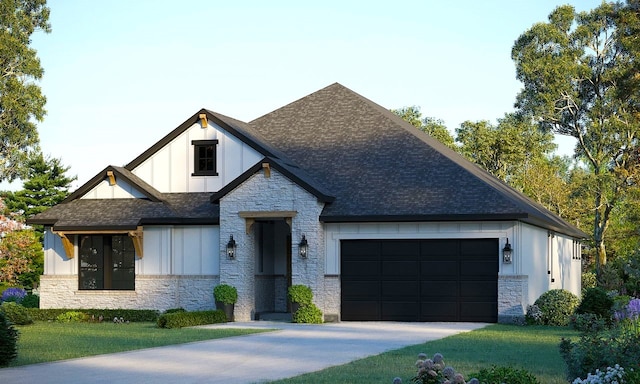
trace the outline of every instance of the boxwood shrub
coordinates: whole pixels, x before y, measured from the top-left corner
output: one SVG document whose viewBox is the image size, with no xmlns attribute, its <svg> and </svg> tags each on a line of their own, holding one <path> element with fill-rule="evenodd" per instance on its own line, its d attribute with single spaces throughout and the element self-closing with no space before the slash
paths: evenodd
<svg viewBox="0 0 640 384">
<path fill-rule="evenodd" d="M 7 320 L 17 325 L 25 325 L 32 324 L 33 320 L 29 313 L 28 309 L 15 302 L 3 302 L 0 306 L 0 311 L 6 316 Z"/>
<path fill-rule="evenodd" d="M 126 321 L 135 322 L 156 322 L 160 313 L 155 310 L 114 309 L 68 309 L 58 308 L 52 309 L 28 308 L 27 310 L 32 318 L 37 321 L 56 321 L 57 317 L 68 312 L 81 312 L 87 315 L 88 321 L 98 321 L 102 315 L 103 321 L 112 321 L 113 317 L 122 318 Z"/>
<path fill-rule="evenodd" d="M 535 301 L 534 305 L 538 307 L 541 313 L 539 321 L 541 325 L 564 326 L 569 324 L 570 318 L 574 313 L 580 301 L 578 297 L 569 291 L 562 289 L 553 289 L 544 293 Z"/>
<path fill-rule="evenodd" d="M 7 366 L 17 355 L 17 347 L 18 331 L 14 328 L 12 324 L 1 311 L 0 313 L 0 367 Z"/>
<path fill-rule="evenodd" d="M 315 304 L 311 303 L 311 304 L 300 307 L 293 315 L 293 322 L 297 323 L 301 323 L 318 324 L 323 323 L 323 316 L 322 312 Z"/>
<path fill-rule="evenodd" d="M 206 311 L 180 312 L 166 313 L 160 316 L 157 321 L 158 328 L 178 328 L 201 325 L 222 323 L 226 323 L 227 321 L 224 311 L 220 310 L 210 310 Z"/>
</svg>

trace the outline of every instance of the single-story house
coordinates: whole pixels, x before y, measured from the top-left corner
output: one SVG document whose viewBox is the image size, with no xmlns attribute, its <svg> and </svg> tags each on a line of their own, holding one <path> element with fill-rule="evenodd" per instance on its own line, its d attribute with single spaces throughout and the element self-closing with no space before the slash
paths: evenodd
<svg viewBox="0 0 640 384">
<path fill-rule="evenodd" d="M 527 307 L 548 289 L 563 288 L 579 295 L 581 287 L 581 242 L 587 235 L 379 105 L 336 83 L 247 123 L 203 108 L 125 166 L 108 166 L 58 205 L 28 220 L 45 226 L 45 268 L 40 287 L 42 308 L 132 308 L 164 310 L 181 307 L 189 310 L 214 309 L 213 287 L 223 282 L 237 287 L 239 297 L 235 309 L 236 320 L 256 319 L 265 312 L 288 312 L 287 287 L 297 283 L 309 286 L 326 320 L 455 321 L 498 322 L 524 316 Z"/>
</svg>

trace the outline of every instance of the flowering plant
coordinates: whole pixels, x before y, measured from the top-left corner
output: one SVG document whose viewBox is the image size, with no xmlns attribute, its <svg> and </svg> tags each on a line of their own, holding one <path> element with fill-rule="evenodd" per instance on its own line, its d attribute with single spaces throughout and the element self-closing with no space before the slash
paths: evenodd
<svg viewBox="0 0 640 384">
<path fill-rule="evenodd" d="M 0 301 L 3 302 L 14 302 L 19 303 L 23 300 L 27 293 L 23 288 L 17 288 L 13 287 L 11 288 L 7 288 L 2 294 Z"/>
<path fill-rule="evenodd" d="M 418 369 L 417 375 L 412 378 L 412 382 L 422 384 L 467 384 L 462 374 L 458 373 L 450 366 L 446 366 L 442 354 L 438 353 L 434 354 L 430 360 L 425 353 L 418 354 L 418 359 L 415 364 Z M 479 384 L 478 379 L 472 379 L 467 383 L 472 384 Z"/>
<path fill-rule="evenodd" d="M 588 373 L 587 377 L 583 380 L 579 378 L 575 379 L 572 384 L 621 384 L 626 383 L 625 379 L 624 381 L 625 373 L 624 369 L 617 364 L 613 367 L 607 367 L 605 372 L 598 369 L 597 368 L 594 374 Z"/>
</svg>

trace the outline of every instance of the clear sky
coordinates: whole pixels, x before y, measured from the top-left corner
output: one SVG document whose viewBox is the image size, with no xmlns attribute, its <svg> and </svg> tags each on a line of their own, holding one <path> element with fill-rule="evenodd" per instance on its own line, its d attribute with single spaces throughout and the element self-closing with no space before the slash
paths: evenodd
<svg viewBox="0 0 640 384">
<path fill-rule="evenodd" d="M 52 34 L 37 33 L 32 40 L 45 72 L 41 85 L 47 100 L 47 115 L 39 127 L 42 151 L 71 167 L 68 176 L 78 175 L 74 188 L 83 184 L 108 165 L 126 164 L 203 107 L 247 122 L 337 81 L 388 109 L 414 105 L 421 107 L 423 115 L 439 118 L 453 131 L 463 120 L 494 120 L 513 110 L 513 102 L 520 87 L 510 55 L 515 39 L 535 23 L 544 21 L 557 5 L 568 3 L 583 11 L 599 6 L 601 0 L 515 0 L 321 1 L 114 0 L 102 1 L 76 0 L 50 0 Z M 570 153 L 571 144 L 563 146 Z"/>
</svg>

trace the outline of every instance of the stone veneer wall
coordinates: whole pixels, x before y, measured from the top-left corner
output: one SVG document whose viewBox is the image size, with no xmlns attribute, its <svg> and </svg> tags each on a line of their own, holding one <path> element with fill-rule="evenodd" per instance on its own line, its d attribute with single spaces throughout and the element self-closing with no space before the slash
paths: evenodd
<svg viewBox="0 0 640 384">
<path fill-rule="evenodd" d="M 325 254 L 323 229 L 319 217 L 324 205 L 314 196 L 290 180 L 275 169 L 271 169 L 270 176 L 266 176 L 263 171 L 256 173 L 220 200 L 220 255 L 226 255 L 226 245 L 232 235 L 237 244 L 236 257 L 232 259 L 221 257 L 220 264 L 220 281 L 234 286 L 238 289 L 238 301 L 235 306 L 234 316 L 237 321 L 245 321 L 254 319 L 256 314 L 255 301 L 255 238 L 253 228 L 247 232 L 245 219 L 239 216 L 240 211 L 262 211 L 275 212 L 276 219 L 278 211 L 296 211 L 292 221 L 291 235 L 292 241 L 292 284 L 303 284 L 309 286 L 314 294 L 314 302 L 324 311 L 323 305 L 325 300 L 324 279 Z M 297 245 L 304 233 L 309 245 L 309 254 L 305 260 L 300 257 Z"/>
<path fill-rule="evenodd" d="M 524 275 L 500 275 L 498 278 L 498 323 L 514 323 L 521 322 L 524 318 L 527 304 L 525 301 L 528 294 L 527 290 L 528 276 Z"/>
<path fill-rule="evenodd" d="M 324 298 L 323 313 L 324 313 L 325 321 L 331 322 L 340 321 L 341 301 L 341 288 L 340 277 L 336 275 L 327 275 L 324 279 L 324 290 L 323 294 Z"/>
<path fill-rule="evenodd" d="M 40 280 L 41 308 L 62 308 L 77 309 L 82 308 L 129 309 L 155 309 L 161 311 L 168 309 L 181 307 L 187 310 L 207 310 L 215 308 L 213 297 L 213 287 L 219 283 L 219 276 L 136 276 L 135 291 L 121 291 L 117 290 L 101 291 L 78 291 L 78 275 L 43 275 Z"/>
</svg>

